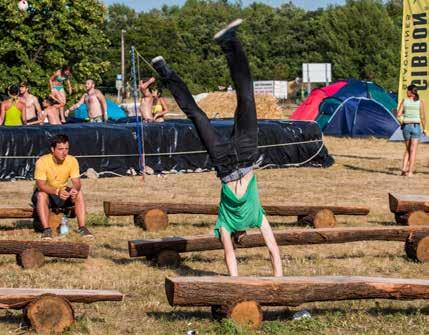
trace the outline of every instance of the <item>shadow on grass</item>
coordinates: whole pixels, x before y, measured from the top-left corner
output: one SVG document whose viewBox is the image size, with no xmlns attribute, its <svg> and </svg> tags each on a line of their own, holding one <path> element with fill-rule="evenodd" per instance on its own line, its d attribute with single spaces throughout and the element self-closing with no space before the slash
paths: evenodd
<svg viewBox="0 0 429 335">
<path fill-rule="evenodd" d="M 13 226 L 0 226 L 0 231 L 9 231 L 25 229 L 33 229 L 33 221 L 31 220 L 17 220 Z"/>
<path fill-rule="evenodd" d="M 111 245 L 107 243 L 105 243 L 101 245 L 101 247 L 106 249 L 109 250 L 119 252 L 124 252 L 128 253 L 128 248 L 114 247 Z"/>
<path fill-rule="evenodd" d="M 332 156 L 336 157 L 353 158 L 359 159 L 374 160 L 380 160 L 384 158 L 380 157 L 372 157 L 368 156 L 350 155 L 346 155 L 331 153 Z"/>
<path fill-rule="evenodd" d="M 148 312 L 147 315 L 156 319 L 174 322 L 180 320 L 193 318 L 200 319 L 209 319 L 213 320 L 211 312 L 208 307 L 205 307 L 200 310 L 194 310 L 190 311 L 182 310 L 173 310 L 170 312 Z M 419 308 L 408 307 L 404 308 L 391 308 L 393 307 L 379 308 L 374 307 L 366 309 L 366 313 L 367 313 L 375 317 L 379 316 L 394 315 L 392 316 L 401 315 L 411 316 L 418 314 L 429 315 L 429 307 Z M 274 310 L 266 310 L 263 306 L 263 317 L 264 321 L 277 321 L 275 320 L 287 321 L 293 319 L 293 314 L 297 311 L 296 306 L 293 311 L 286 307 L 278 307 Z M 340 316 L 344 316 L 356 313 L 362 312 L 362 309 L 348 308 L 306 308 L 312 316 L 320 316 L 322 317 L 333 313 Z"/>
<path fill-rule="evenodd" d="M 368 220 L 368 223 L 373 224 L 377 224 L 387 226 L 402 226 L 400 225 L 394 221 L 382 221 Z"/>
<path fill-rule="evenodd" d="M 24 319 L 23 314 L 22 312 L 13 313 L 9 311 L 6 311 L 6 314 L 0 316 L 0 323 L 3 323 L 12 324 L 16 326 L 20 326 L 19 325 L 24 323 Z"/>
<path fill-rule="evenodd" d="M 216 276 L 223 275 L 216 272 L 203 270 L 198 269 L 194 269 L 186 265 L 182 264 L 178 267 L 174 269 L 177 275 L 182 276 Z"/>
<path fill-rule="evenodd" d="M 343 164 L 344 167 L 352 170 L 359 171 L 374 173 L 380 173 L 390 175 L 400 176 L 396 173 L 390 172 L 391 171 L 381 170 L 369 169 L 361 167 L 351 165 L 347 164 Z"/>
</svg>

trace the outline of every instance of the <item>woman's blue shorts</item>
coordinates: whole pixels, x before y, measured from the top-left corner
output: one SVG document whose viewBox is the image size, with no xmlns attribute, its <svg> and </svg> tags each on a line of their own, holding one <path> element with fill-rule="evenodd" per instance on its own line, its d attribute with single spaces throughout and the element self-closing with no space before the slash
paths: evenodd
<svg viewBox="0 0 429 335">
<path fill-rule="evenodd" d="M 402 125 L 403 136 L 405 140 L 416 139 L 420 139 L 422 132 L 421 127 L 419 123 L 410 123 Z"/>
</svg>

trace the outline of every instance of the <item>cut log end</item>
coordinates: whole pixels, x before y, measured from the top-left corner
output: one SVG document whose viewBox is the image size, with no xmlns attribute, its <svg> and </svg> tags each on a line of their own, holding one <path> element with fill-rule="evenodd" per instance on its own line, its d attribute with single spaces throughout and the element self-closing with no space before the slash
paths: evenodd
<svg viewBox="0 0 429 335">
<path fill-rule="evenodd" d="M 214 319 L 219 321 L 225 318 L 229 318 L 236 324 L 243 327 L 247 327 L 253 329 L 258 329 L 261 327 L 263 319 L 263 313 L 260 305 L 256 301 L 252 300 L 249 300 L 236 303 L 232 306 L 216 305 L 211 306 L 212 316 Z"/>
<path fill-rule="evenodd" d="M 422 233 L 413 233 L 408 236 L 405 246 L 406 255 L 411 259 L 424 263 L 429 261 L 429 235 Z"/>
<path fill-rule="evenodd" d="M 39 333 L 49 334 L 52 333 L 60 333 L 73 324 L 74 320 L 74 312 L 70 303 L 64 298 L 51 294 L 45 294 L 35 299 L 26 306 L 24 313 L 30 324 L 35 331 Z"/>
<path fill-rule="evenodd" d="M 407 224 L 412 226 L 415 225 L 429 225 L 429 214 L 421 210 L 417 210 L 419 211 L 414 211 L 408 214 L 408 220 Z"/>
<path fill-rule="evenodd" d="M 168 216 L 166 212 L 160 209 L 150 209 L 142 213 L 134 216 L 134 221 L 135 225 L 139 226 L 150 232 L 156 232 L 165 229 L 168 225 Z"/>
<path fill-rule="evenodd" d="M 28 249 L 26 249 L 21 253 L 16 255 L 16 258 L 17 264 L 25 269 L 32 269 L 39 268 L 44 265 L 45 259 L 44 254 L 40 251 L 36 249 L 32 248 Z"/>
<path fill-rule="evenodd" d="M 298 221 L 300 224 L 313 226 L 316 228 L 331 228 L 336 226 L 336 219 L 335 215 L 332 210 L 328 209 L 322 209 L 312 213 L 311 213 L 307 215 L 302 215 L 298 216 Z"/>
<path fill-rule="evenodd" d="M 181 261 L 181 257 L 179 253 L 173 250 L 162 250 L 154 259 L 157 265 L 161 267 L 177 267 L 180 265 Z"/>
</svg>

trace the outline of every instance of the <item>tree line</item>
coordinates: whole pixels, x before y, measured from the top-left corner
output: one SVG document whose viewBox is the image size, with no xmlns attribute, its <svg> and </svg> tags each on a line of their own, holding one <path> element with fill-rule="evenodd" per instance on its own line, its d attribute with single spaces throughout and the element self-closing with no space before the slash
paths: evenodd
<svg viewBox="0 0 429 335">
<path fill-rule="evenodd" d="M 72 65 L 74 81 L 79 82 L 91 77 L 100 85 L 114 87 L 116 74 L 120 73 L 120 53 L 121 31 L 125 30 L 126 48 L 126 77 L 130 75 L 130 60 L 129 49 L 132 44 L 147 61 L 161 54 L 183 78 L 194 93 L 215 90 L 219 86 L 229 86 L 230 80 L 227 64 L 213 38 L 213 34 L 234 18 L 242 17 L 245 21 L 240 29 L 240 36 L 247 52 L 254 80 L 290 80 L 301 76 L 302 63 L 328 62 L 333 64 L 333 76 L 334 80 L 352 78 L 371 80 L 390 90 L 397 90 L 399 72 L 402 12 L 402 0 L 347 0 L 344 5 L 331 6 L 313 11 L 308 11 L 289 3 L 276 7 L 255 3 L 244 8 L 238 0 L 235 4 L 224 0 L 189 0 L 182 6 L 164 6 L 160 9 L 139 13 L 124 5 L 115 4 L 106 8 L 99 0 L 32 0 L 26 12 L 18 11 L 15 2 L 0 0 L 0 90 L 4 90 L 9 84 L 27 80 L 36 94 L 42 95 L 46 93 L 48 79 L 54 70 L 66 64 Z M 143 78 L 153 75 L 149 66 L 140 60 L 139 76 Z"/>
</svg>

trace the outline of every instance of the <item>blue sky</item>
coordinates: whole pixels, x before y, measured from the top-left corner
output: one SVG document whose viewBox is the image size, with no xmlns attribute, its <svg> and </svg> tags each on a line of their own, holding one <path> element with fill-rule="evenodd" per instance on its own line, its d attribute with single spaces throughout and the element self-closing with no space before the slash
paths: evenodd
<svg viewBox="0 0 429 335">
<path fill-rule="evenodd" d="M 108 5 L 115 3 L 121 3 L 133 8 L 139 11 L 146 11 L 155 8 L 159 8 L 165 5 L 182 5 L 186 0 L 102 0 Z M 313 10 L 320 7 L 324 7 L 329 4 L 341 4 L 345 3 L 345 0 L 293 0 L 292 3 L 308 10 Z M 254 2 L 259 2 L 267 4 L 271 6 L 278 6 L 285 3 L 290 2 L 287 0 L 261 0 L 257 1 L 253 0 L 242 0 L 243 5 L 248 5 Z"/>
</svg>

